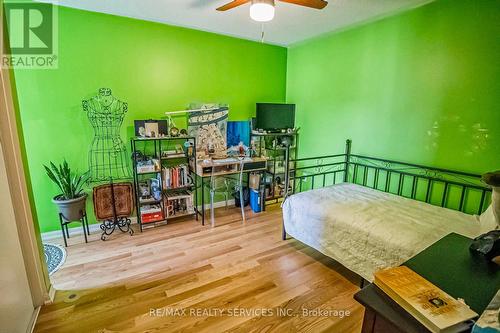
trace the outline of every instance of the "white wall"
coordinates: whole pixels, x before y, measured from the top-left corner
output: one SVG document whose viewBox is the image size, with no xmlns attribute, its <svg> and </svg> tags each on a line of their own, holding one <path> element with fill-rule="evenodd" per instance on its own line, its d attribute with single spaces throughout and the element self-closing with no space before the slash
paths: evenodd
<svg viewBox="0 0 500 333">
<path fill-rule="evenodd" d="M 26 332 L 29 328 L 34 309 L 19 241 L 11 198 L 8 185 L 3 152 L 0 145 L 0 333 L 11 333 Z"/>
</svg>

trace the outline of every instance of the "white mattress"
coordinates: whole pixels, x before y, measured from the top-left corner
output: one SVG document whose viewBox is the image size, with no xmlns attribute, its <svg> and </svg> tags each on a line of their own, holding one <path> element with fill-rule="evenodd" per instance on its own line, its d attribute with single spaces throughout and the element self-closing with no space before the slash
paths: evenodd
<svg viewBox="0 0 500 333">
<path fill-rule="evenodd" d="M 286 233 L 339 262 L 368 281 L 372 281 L 374 272 L 380 268 L 393 267 L 401 264 L 449 233 L 454 232 L 472 238 L 481 234 L 481 229 L 477 217 L 460 212 L 435 206 L 354 184 L 346 183 L 291 195 L 283 204 L 283 215 Z"/>
</svg>

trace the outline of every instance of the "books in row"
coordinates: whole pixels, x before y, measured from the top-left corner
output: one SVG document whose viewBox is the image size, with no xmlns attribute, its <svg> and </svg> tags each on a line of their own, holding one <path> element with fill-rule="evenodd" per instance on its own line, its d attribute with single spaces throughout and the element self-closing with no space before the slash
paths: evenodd
<svg viewBox="0 0 500 333">
<path fill-rule="evenodd" d="M 183 191 L 176 193 L 169 193 L 165 195 L 164 200 L 165 216 L 168 218 L 190 214 L 194 213 L 193 194 L 189 191 Z"/>
<path fill-rule="evenodd" d="M 191 180 L 189 177 L 189 170 L 187 164 L 183 164 L 173 167 L 164 167 L 162 171 L 163 187 L 165 189 L 169 189 L 181 187 L 185 187 L 191 184 Z"/>
<path fill-rule="evenodd" d="M 161 204 L 146 204 L 140 207 L 141 223 L 149 223 L 158 222 L 168 218 L 177 217 L 195 213 L 193 202 L 193 192 L 183 190 L 179 192 L 166 194 L 163 199 L 163 209 Z"/>
<path fill-rule="evenodd" d="M 455 299 L 428 281 L 406 266 L 401 266 L 379 271 L 374 274 L 374 284 L 433 333 L 449 333 L 460 332 L 470 329 L 471 324 L 470 319 L 477 317 L 477 314 L 473 311 L 464 303 Z"/>
</svg>

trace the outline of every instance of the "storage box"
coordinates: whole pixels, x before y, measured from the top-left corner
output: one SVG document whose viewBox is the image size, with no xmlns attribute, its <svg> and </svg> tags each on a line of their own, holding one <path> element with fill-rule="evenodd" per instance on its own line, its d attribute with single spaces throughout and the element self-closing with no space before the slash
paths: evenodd
<svg viewBox="0 0 500 333">
<path fill-rule="evenodd" d="M 148 223 L 155 222 L 163 220 L 163 215 L 161 211 L 157 212 L 149 213 L 142 213 L 141 215 L 141 219 L 142 223 Z"/>
<path fill-rule="evenodd" d="M 252 210 L 257 213 L 262 211 L 262 202 L 260 192 L 253 189 L 251 189 L 250 192 L 250 205 Z"/>
<path fill-rule="evenodd" d="M 164 219 L 163 213 L 160 205 L 148 205 L 141 208 L 141 222 L 144 223 L 148 223 L 160 221 Z"/>
</svg>

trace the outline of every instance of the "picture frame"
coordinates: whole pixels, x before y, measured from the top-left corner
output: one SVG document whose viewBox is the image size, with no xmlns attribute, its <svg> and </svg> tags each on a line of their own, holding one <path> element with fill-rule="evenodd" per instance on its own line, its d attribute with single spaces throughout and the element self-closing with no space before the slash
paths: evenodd
<svg viewBox="0 0 500 333">
<path fill-rule="evenodd" d="M 160 137 L 168 135 L 168 127 L 167 120 L 156 120 L 151 119 L 147 120 L 134 120 L 134 124 L 135 134 L 136 137 Z M 150 136 L 153 131 L 156 136 Z"/>
</svg>

